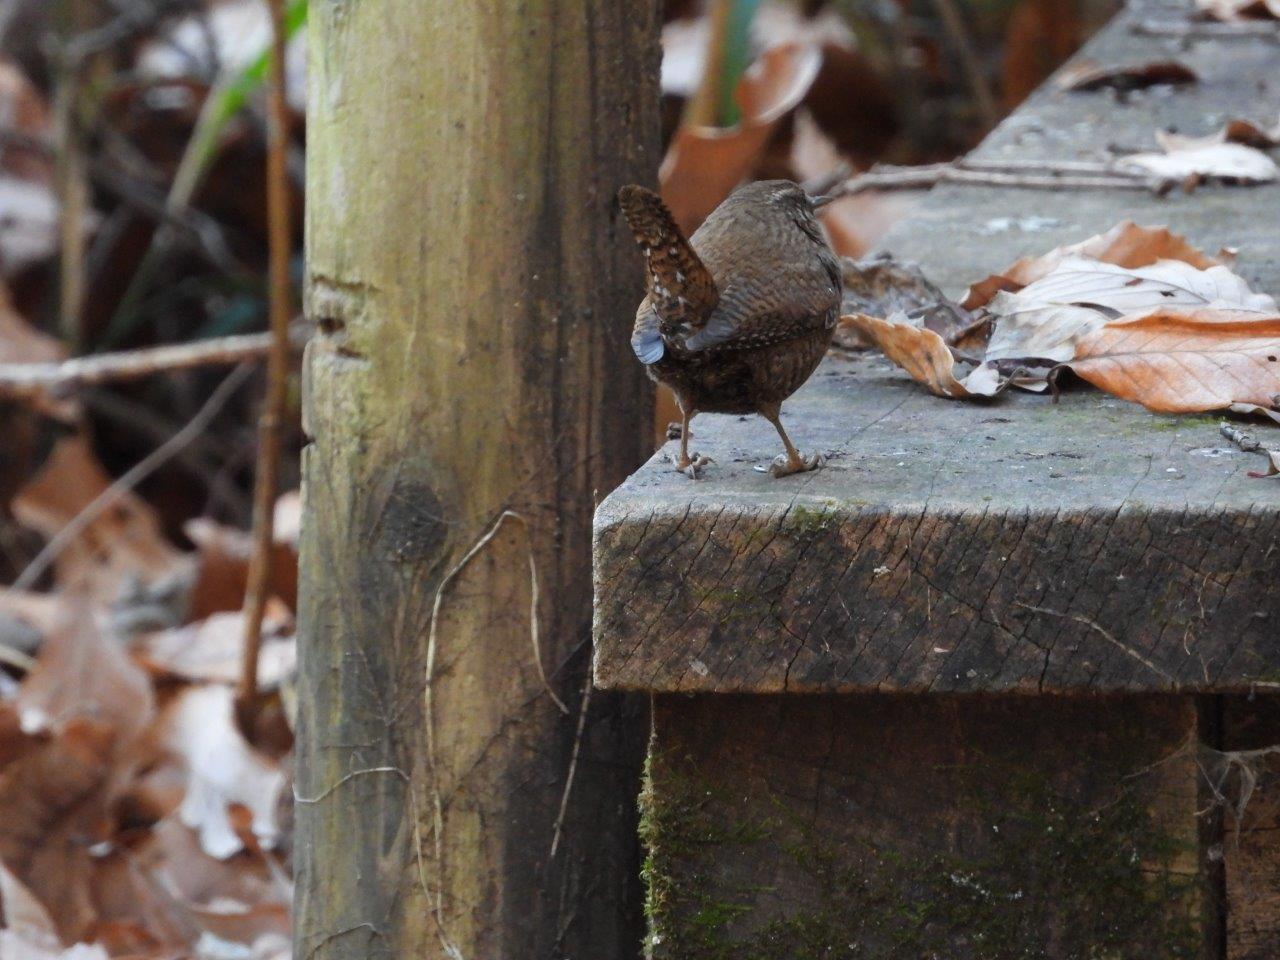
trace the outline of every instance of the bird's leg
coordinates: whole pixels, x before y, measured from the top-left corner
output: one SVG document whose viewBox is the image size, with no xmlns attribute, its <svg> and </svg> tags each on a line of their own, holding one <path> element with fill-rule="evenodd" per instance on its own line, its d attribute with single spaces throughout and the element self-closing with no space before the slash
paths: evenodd
<svg viewBox="0 0 1280 960">
<path fill-rule="evenodd" d="M 789 438 L 780 421 L 780 404 L 761 404 L 759 413 L 772 423 L 783 442 L 786 453 L 774 459 L 769 471 L 776 477 L 782 477 L 815 469 L 821 465 L 822 461 L 821 455 L 815 453 L 812 457 L 806 458 L 800 454 Z"/>
<path fill-rule="evenodd" d="M 679 452 L 678 457 L 672 457 L 672 461 L 677 471 L 687 474 L 691 479 L 698 479 L 700 468 L 713 461 L 709 458 L 695 453 L 691 456 L 688 449 L 688 442 L 690 434 L 689 424 L 696 410 L 690 405 L 678 400 L 682 415 Z"/>
</svg>

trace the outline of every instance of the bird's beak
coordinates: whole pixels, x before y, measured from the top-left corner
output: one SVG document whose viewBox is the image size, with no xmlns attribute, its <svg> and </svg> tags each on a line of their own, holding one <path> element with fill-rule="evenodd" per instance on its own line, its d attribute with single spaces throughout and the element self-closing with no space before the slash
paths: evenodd
<svg viewBox="0 0 1280 960">
<path fill-rule="evenodd" d="M 810 197 L 810 203 L 814 210 L 818 210 L 832 202 L 839 197 L 833 194 Z"/>
</svg>

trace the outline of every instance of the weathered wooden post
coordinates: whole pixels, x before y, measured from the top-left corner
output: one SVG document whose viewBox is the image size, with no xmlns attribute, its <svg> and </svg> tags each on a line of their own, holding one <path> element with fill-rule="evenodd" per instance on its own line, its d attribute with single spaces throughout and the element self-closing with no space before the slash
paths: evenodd
<svg viewBox="0 0 1280 960">
<path fill-rule="evenodd" d="M 302 674 L 297 790 L 298 958 L 633 957 L 641 935 L 633 805 L 644 730 L 627 718 L 624 701 L 599 694 L 579 726 L 589 643 L 591 513 L 596 504 L 649 450 L 649 393 L 628 348 L 629 325 L 641 286 L 640 265 L 613 198 L 620 183 L 650 180 L 657 165 L 659 48 L 656 4 L 577 0 L 358 3 L 327 0 L 312 7 L 306 308 L 320 329 L 306 356 L 305 502 L 300 627 Z"/>
</svg>

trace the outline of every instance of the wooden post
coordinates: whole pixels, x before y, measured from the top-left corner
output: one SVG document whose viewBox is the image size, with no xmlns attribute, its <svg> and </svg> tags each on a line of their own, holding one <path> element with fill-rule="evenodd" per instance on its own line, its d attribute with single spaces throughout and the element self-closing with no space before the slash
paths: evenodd
<svg viewBox="0 0 1280 960">
<path fill-rule="evenodd" d="M 621 183 L 651 181 L 658 160 L 658 20 L 655 4 L 580 0 L 356 3 L 334 0 L 312 7 L 308 163 L 306 309 L 321 331 L 307 349 L 304 413 L 312 444 L 305 450 L 300 620 L 301 689 L 297 781 L 297 958 L 534 958 L 635 956 L 641 936 L 634 803 L 644 731 L 632 702 L 597 694 L 579 724 L 590 640 L 590 526 L 594 504 L 638 464 L 650 448 L 650 395 L 627 344 L 641 285 L 640 265 L 613 198 Z"/>
</svg>

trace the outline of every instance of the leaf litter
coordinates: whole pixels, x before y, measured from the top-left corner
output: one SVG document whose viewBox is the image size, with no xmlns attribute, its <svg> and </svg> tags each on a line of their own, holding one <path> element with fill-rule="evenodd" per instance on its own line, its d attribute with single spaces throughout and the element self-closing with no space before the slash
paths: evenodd
<svg viewBox="0 0 1280 960">
<path fill-rule="evenodd" d="M 0 661 L 0 883 L 0 955 L 7 960 L 97 960 L 108 957 L 253 957 L 280 960 L 287 956 L 292 895 L 286 829 L 290 801 L 287 711 L 277 705 L 278 732 L 248 741 L 233 718 L 234 683 L 242 638 L 243 574 L 237 532 L 205 520 L 194 554 L 169 543 L 149 505 L 130 493 L 67 544 L 44 591 L 0 591 L 0 644 L 22 642 L 21 656 Z M 112 481 L 78 432 L 55 443 L 41 468 L 8 505 L 17 519 L 45 540 L 55 537 Z M 287 493 L 278 503 L 277 565 L 283 594 L 269 600 L 262 660 L 266 694 L 282 705 L 295 680 L 294 610 L 299 500 Z M 205 609 L 193 616 L 199 585 Z"/>
<path fill-rule="evenodd" d="M 1232 252 L 1210 257 L 1167 229 L 1142 227 L 1126 220 L 1104 233 L 1018 261 L 971 286 L 958 307 L 975 317 L 973 330 L 981 330 L 963 353 L 901 312 L 884 320 L 858 313 L 842 318 L 842 324 L 857 329 L 934 395 L 954 399 L 995 396 L 1010 384 L 1042 388 L 1064 368 L 1112 395 L 1142 404 L 1155 412 L 1180 413 L 1226 410 L 1239 414 L 1260 414 L 1280 422 L 1280 310 L 1271 295 L 1253 290 L 1232 268 Z M 977 364 L 964 378 L 955 376 L 956 353 Z"/>
</svg>

